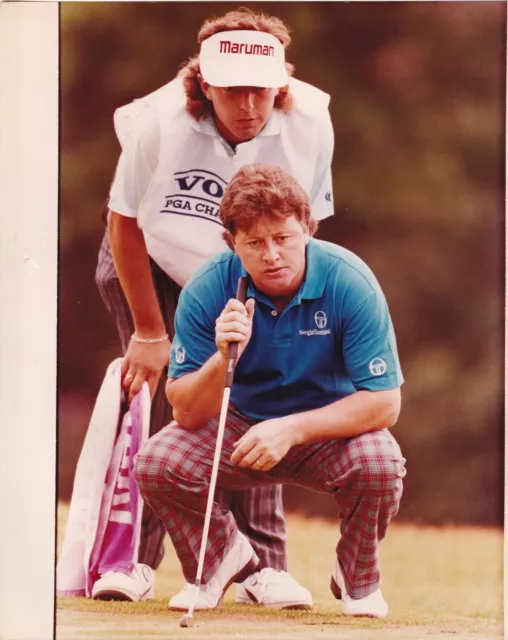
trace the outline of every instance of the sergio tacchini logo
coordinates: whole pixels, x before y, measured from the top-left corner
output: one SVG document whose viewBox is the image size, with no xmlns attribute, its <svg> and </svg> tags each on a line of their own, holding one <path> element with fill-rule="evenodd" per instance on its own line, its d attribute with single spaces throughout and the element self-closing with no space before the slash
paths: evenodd
<svg viewBox="0 0 508 640">
<path fill-rule="evenodd" d="M 331 334 L 331 328 L 326 328 L 327 324 L 327 317 L 325 311 L 319 310 L 314 315 L 314 321 L 316 325 L 317 329 L 305 330 L 300 329 L 298 334 L 307 336 L 318 335 L 327 335 Z"/>
<path fill-rule="evenodd" d="M 387 369 L 387 365 L 385 361 L 381 358 L 375 358 L 369 362 L 369 369 L 372 375 L 376 376 L 380 376 L 384 374 Z"/>
<path fill-rule="evenodd" d="M 317 311 L 314 316 L 314 320 L 316 325 L 319 329 L 323 329 L 326 327 L 327 321 L 327 317 L 324 311 Z"/>
<path fill-rule="evenodd" d="M 178 364 L 182 364 L 185 360 L 185 350 L 182 346 L 178 346 L 175 350 L 175 359 Z"/>
</svg>

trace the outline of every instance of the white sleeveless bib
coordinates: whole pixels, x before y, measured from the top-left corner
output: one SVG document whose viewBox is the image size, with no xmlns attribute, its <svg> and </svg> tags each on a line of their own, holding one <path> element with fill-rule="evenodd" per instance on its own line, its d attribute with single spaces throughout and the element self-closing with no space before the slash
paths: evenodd
<svg viewBox="0 0 508 640">
<path fill-rule="evenodd" d="M 274 110 L 265 128 L 252 140 L 238 145 L 234 153 L 219 135 L 210 119 L 197 122 L 185 111 L 185 96 L 181 79 L 177 78 L 156 92 L 115 112 L 115 126 L 120 139 L 128 134 L 128 122 L 139 114 L 146 105 L 156 109 L 160 132 L 160 151 L 158 164 L 147 191 L 138 209 L 138 224 L 143 230 L 149 255 L 175 281 L 182 286 L 203 263 L 226 246 L 222 238 L 223 228 L 218 215 L 220 202 L 228 182 L 241 166 L 255 162 L 279 165 L 295 177 L 309 195 L 312 191 L 319 140 L 317 129 L 320 117 L 328 117 L 327 109 L 329 97 L 318 89 L 296 80 L 292 80 L 291 89 L 297 105 L 288 116 Z M 321 208 L 313 214 L 316 218 L 325 217 L 334 212 Z"/>
</svg>

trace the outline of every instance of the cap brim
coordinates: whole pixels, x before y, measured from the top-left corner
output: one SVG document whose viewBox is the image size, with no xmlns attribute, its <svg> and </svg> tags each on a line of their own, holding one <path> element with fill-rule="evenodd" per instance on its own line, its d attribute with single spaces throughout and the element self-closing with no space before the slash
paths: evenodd
<svg viewBox="0 0 508 640">
<path fill-rule="evenodd" d="M 281 88 L 289 83 L 290 78 L 284 66 L 278 69 L 268 66 L 264 68 L 258 64 L 250 66 L 244 62 L 237 64 L 231 63 L 219 65 L 211 61 L 200 60 L 200 71 L 203 78 L 206 82 L 212 86 L 220 87 L 241 86 L 250 86 L 266 88 Z"/>
</svg>

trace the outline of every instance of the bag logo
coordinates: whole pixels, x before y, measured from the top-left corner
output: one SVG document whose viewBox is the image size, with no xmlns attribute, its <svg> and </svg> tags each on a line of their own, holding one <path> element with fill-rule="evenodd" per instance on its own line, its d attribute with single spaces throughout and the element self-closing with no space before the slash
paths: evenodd
<svg viewBox="0 0 508 640">
<path fill-rule="evenodd" d="M 381 358 L 374 358 L 369 364 L 369 370 L 373 376 L 380 376 L 385 373 L 387 369 L 387 365 L 385 361 Z"/>
</svg>

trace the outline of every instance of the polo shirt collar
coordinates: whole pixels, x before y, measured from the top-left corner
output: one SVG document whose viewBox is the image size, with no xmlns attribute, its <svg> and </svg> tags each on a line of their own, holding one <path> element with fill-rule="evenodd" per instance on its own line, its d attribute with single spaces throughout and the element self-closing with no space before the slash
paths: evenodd
<svg viewBox="0 0 508 640">
<path fill-rule="evenodd" d="M 279 109 L 274 108 L 267 122 L 264 127 L 260 132 L 257 137 L 264 137 L 276 135 L 280 133 L 281 128 L 281 124 L 283 115 Z"/>
<path fill-rule="evenodd" d="M 192 128 L 197 131 L 206 135 L 215 136 L 218 134 L 215 124 L 213 120 L 210 116 L 206 116 L 206 117 L 199 120 L 192 118 L 191 123 Z"/>
<path fill-rule="evenodd" d="M 297 294 L 302 299 L 316 299 L 321 297 L 324 291 L 327 277 L 328 263 L 328 259 L 326 254 L 321 247 L 317 240 L 310 238 L 306 250 L 306 271 L 304 280 Z"/>
</svg>

